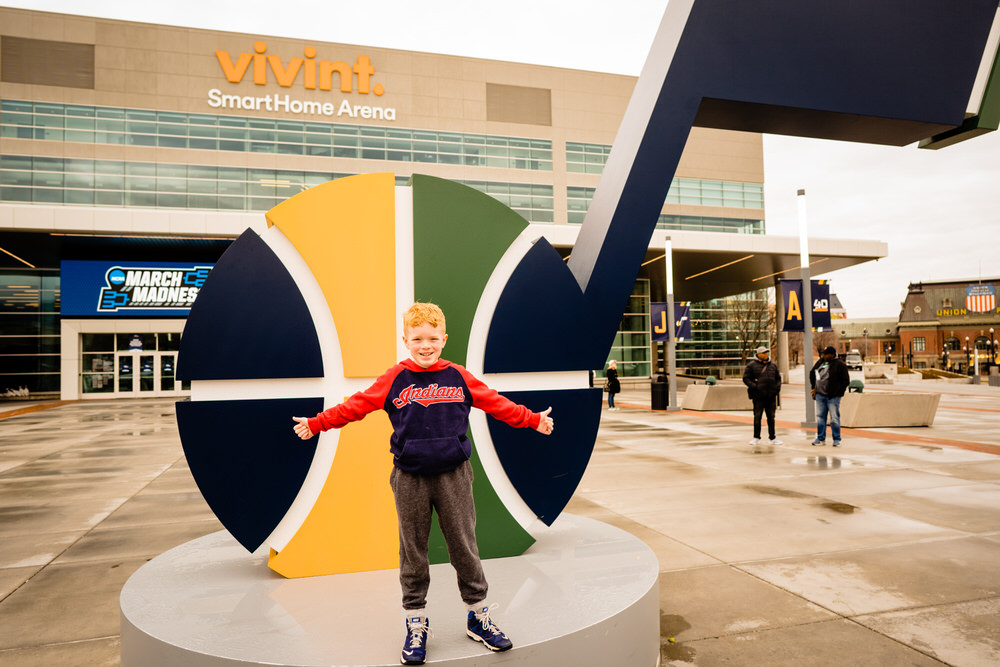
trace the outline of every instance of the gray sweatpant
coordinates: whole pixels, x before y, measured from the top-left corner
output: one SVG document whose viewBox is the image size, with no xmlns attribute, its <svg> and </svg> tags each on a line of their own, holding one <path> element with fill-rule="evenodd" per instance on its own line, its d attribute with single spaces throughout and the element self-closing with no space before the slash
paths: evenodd
<svg viewBox="0 0 1000 667">
<path fill-rule="evenodd" d="M 430 581 L 428 549 L 432 510 L 437 510 L 440 526 L 446 542 L 451 563 L 456 570 L 459 590 L 463 601 L 470 605 L 484 601 L 488 588 L 480 561 L 475 532 L 476 517 L 472 489 L 473 473 L 470 461 L 466 461 L 453 471 L 434 475 L 420 475 L 405 472 L 393 467 L 390 482 L 394 495 L 398 519 L 399 534 L 400 576 L 403 608 L 407 610 L 424 608 Z"/>
</svg>

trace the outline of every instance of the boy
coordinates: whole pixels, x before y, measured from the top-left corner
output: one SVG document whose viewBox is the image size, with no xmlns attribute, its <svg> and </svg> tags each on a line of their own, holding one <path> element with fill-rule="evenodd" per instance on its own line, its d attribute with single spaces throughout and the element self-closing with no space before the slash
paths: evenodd
<svg viewBox="0 0 1000 667">
<path fill-rule="evenodd" d="M 467 635 L 495 652 L 511 649 L 512 643 L 490 618 L 490 606 L 485 603 L 487 588 L 475 536 L 475 510 L 472 491 L 471 444 L 466 435 L 470 408 L 477 407 L 514 427 L 533 428 L 548 436 L 555 426 L 549 415 L 551 407 L 538 414 L 499 395 L 462 367 L 439 358 L 447 339 L 444 315 L 438 306 L 428 303 L 414 303 L 403 316 L 404 342 L 411 357 L 390 368 L 370 387 L 312 418 L 294 417 L 294 432 L 304 440 L 323 430 L 341 427 L 381 408 L 387 412 L 394 430 L 389 446 L 395 460 L 390 479 L 398 516 L 400 552 L 400 579 L 407 633 L 401 658 L 402 664 L 424 664 L 429 621 L 424 610 L 429 583 L 428 541 L 433 507 L 437 510 L 452 565 L 456 569 L 461 597 L 468 607 Z"/>
</svg>

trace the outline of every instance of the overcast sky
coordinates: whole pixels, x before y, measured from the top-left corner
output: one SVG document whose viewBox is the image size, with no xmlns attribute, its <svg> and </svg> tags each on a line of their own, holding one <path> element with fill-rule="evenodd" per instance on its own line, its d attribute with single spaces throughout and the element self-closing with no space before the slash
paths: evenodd
<svg viewBox="0 0 1000 667">
<path fill-rule="evenodd" d="M 826 275 L 850 317 L 896 317 L 909 282 L 1000 277 L 1000 133 L 994 133 L 941 150 L 874 146 L 764 135 L 766 220 L 769 234 L 798 235 L 796 190 L 806 189 L 810 236 L 887 241 L 888 258 Z M 500 3 L 471 0 L 366 0 L 350 2 L 335 0 L 224 0 L 151 3 L 129 0 L 32 0 L 28 2 L 0 0 L 6 6 L 172 25 L 458 55 L 632 75 L 638 75 L 668 0 L 573 0 L 510 0 Z"/>
</svg>

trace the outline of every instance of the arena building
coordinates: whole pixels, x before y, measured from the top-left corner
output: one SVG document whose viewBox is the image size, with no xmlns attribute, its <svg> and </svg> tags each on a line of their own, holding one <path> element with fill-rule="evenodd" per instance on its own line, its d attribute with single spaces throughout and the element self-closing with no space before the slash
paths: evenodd
<svg viewBox="0 0 1000 667">
<path fill-rule="evenodd" d="M 0 392 L 59 395 L 65 398 L 183 395 L 188 389 L 175 379 L 176 355 L 188 307 L 213 264 L 241 231 L 265 227 L 263 212 L 304 189 L 345 175 L 391 171 L 402 185 L 416 172 L 459 181 L 490 195 L 521 214 L 565 254 L 570 252 L 632 92 L 634 77 L 496 61 L 0 8 Z M 797 277 L 798 240 L 765 236 L 763 148 L 761 135 L 695 127 L 687 143 L 611 356 L 621 361 L 623 376 L 648 377 L 656 371 L 657 348 L 650 338 L 650 302 L 664 299 L 663 241 L 669 230 L 675 254 L 676 299 L 699 302 L 705 335 L 696 332 L 680 365 L 708 372 L 739 357 L 727 331 L 721 297 L 771 287 L 778 277 Z M 816 275 L 886 255 L 884 243 L 812 240 Z M 135 298 L 124 307 L 123 290 Z"/>
</svg>

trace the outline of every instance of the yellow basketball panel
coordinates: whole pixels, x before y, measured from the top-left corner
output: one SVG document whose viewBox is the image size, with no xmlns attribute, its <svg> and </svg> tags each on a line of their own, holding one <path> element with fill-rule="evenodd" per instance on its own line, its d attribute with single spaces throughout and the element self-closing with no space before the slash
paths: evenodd
<svg viewBox="0 0 1000 667">
<path fill-rule="evenodd" d="M 337 329 L 341 350 L 345 377 L 377 377 L 396 362 L 395 263 L 395 212 L 394 175 L 389 172 L 346 177 L 316 186 L 279 204 L 266 213 L 268 222 L 278 227 L 302 256 L 322 289 Z"/>
<path fill-rule="evenodd" d="M 369 415 L 362 421 L 352 423 L 342 429 L 333 463 L 325 485 L 303 525 L 280 553 L 272 552 L 268 562 L 272 569 L 287 578 L 386 569 L 398 567 L 398 534 L 395 508 L 389 480 L 393 460 L 387 446 L 393 429 L 387 415 L 380 411 Z"/>
</svg>

